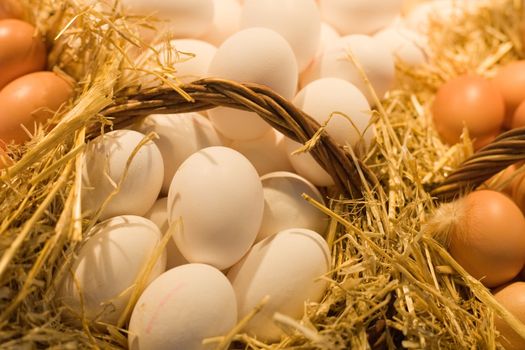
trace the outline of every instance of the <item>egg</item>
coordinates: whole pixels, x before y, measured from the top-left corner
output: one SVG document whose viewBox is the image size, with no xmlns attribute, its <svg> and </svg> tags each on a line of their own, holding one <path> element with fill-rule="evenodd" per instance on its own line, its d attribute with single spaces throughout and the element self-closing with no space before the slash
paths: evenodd
<svg viewBox="0 0 525 350">
<path fill-rule="evenodd" d="M 506 117 L 503 125 L 508 128 L 512 128 L 513 122 L 513 115 L 518 107 L 525 99 L 525 60 L 521 60 L 519 61 L 514 61 L 504 66 L 499 68 L 493 80 L 496 85 L 499 89 L 505 102 Z"/>
<path fill-rule="evenodd" d="M 260 176 L 275 171 L 292 171 L 293 169 L 286 153 L 284 145 L 284 136 L 276 131 L 272 129 L 262 137 L 254 140 L 238 141 L 234 141 L 228 146 L 231 148 L 241 153 L 250 161 L 257 171 Z"/>
<path fill-rule="evenodd" d="M 0 1 L 0 20 L 4 19 L 13 18 L 22 19 L 24 16 L 24 9 L 20 3 L 19 0 L 4 0 Z"/>
<path fill-rule="evenodd" d="M 444 222 L 449 224 L 449 232 L 447 243 L 450 254 L 468 272 L 475 278 L 480 279 L 483 284 L 488 287 L 496 287 L 513 279 L 520 271 L 525 263 L 525 219 L 519 208 L 510 198 L 499 192 L 488 190 L 480 190 L 470 193 L 466 197 L 444 207 L 448 209 L 443 218 Z"/>
<path fill-rule="evenodd" d="M 27 74 L 38 71 L 44 70 L 46 65 L 46 50 L 44 42 L 41 36 L 35 27 L 26 22 L 16 19 L 2 19 L 0 22 L 0 89 L 4 88 L 7 84 L 15 79 Z"/>
<path fill-rule="evenodd" d="M 82 171 L 82 205 L 85 215 L 94 215 L 111 194 L 117 190 L 117 186 L 121 182 L 119 190 L 109 201 L 100 213 L 100 220 L 119 215 L 129 214 L 142 216 L 152 207 L 157 198 L 161 188 L 163 177 L 164 167 L 161 153 L 155 143 L 150 140 L 141 146 L 131 160 L 129 161 L 135 149 L 144 139 L 145 135 L 133 130 L 115 130 L 104 134 L 91 141 L 87 146 Z M 127 168 L 128 160 L 130 163 Z"/>
<path fill-rule="evenodd" d="M 149 262 L 161 240 L 161 235 L 158 228 L 149 220 L 137 216 L 128 215 L 114 217 L 95 225 L 88 234 L 88 239 L 80 249 L 71 267 L 71 274 L 67 275 L 59 290 L 59 300 L 70 309 L 69 316 L 73 322 L 80 323 L 74 320 L 82 314 L 89 320 L 98 321 L 115 325 L 125 308 L 133 291 L 139 274 Z M 150 282 L 164 271 L 165 267 L 166 257 L 163 252 L 153 267 L 148 278 Z"/>
<path fill-rule="evenodd" d="M 464 126 L 468 129 L 470 137 L 474 139 L 475 150 L 481 147 L 475 140 L 499 133 L 503 123 L 505 109 L 503 97 L 494 83 L 480 76 L 474 75 L 463 75 L 452 79 L 441 86 L 437 92 L 431 108 L 434 124 L 436 129 L 444 142 L 451 144 L 459 142 Z"/>
<path fill-rule="evenodd" d="M 224 78 L 241 82 L 250 82 L 265 85 L 288 100 L 292 98 L 296 91 L 298 76 L 297 64 L 294 54 L 287 41 L 273 30 L 262 28 L 249 28 L 236 33 L 227 39 L 218 49 L 210 65 L 208 74 L 213 77 Z M 220 133 L 232 140 L 246 140 L 260 138 L 272 128 L 255 113 L 224 107 L 218 107 L 208 111 L 209 118 Z"/>
<path fill-rule="evenodd" d="M 371 105 L 376 104 L 369 87 L 365 82 L 360 72 L 350 58 L 349 53 L 350 51 L 366 75 L 377 96 L 381 99 L 387 91 L 392 86 L 394 79 L 394 62 L 393 57 L 388 48 L 380 41 L 372 37 L 364 35 L 351 35 L 341 38 L 326 49 L 320 60 L 319 73 L 319 78 L 332 77 L 340 78 L 348 81 L 358 87 L 361 92 L 366 96 L 368 101 Z"/>
<path fill-rule="evenodd" d="M 11 82 L 0 91 L 0 104 L 2 107 L 0 110 L 0 139 L 6 143 L 15 142 L 13 143 L 20 144 L 28 140 L 30 137 L 23 128 L 27 129 L 31 134 L 36 130 L 35 125 L 44 123 L 58 111 L 73 96 L 73 89 L 70 83 L 69 83 L 57 74 L 52 72 L 35 72 L 23 76 Z"/>
<path fill-rule="evenodd" d="M 160 231 L 163 235 L 167 233 L 169 228 L 167 213 L 167 197 L 165 197 L 157 200 L 148 212 L 143 216 L 150 220 L 155 224 L 156 224 Z M 187 261 L 180 252 L 175 243 L 173 239 L 170 239 L 166 245 L 166 269 L 169 269 L 188 263 Z"/>
<path fill-rule="evenodd" d="M 327 227 L 328 219 L 324 213 L 305 200 L 301 195 L 305 194 L 324 205 L 323 197 L 316 187 L 304 178 L 290 172 L 279 171 L 266 174 L 261 177 L 264 195 L 264 212 L 261 227 L 257 236 L 256 240 L 259 241 L 267 237 L 284 230 L 298 227 L 311 230 L 317 232 L 323 233 Z"/>
<path fill-rule="evenodd" d="M 186 259 L 191 262 L 206 263 L 216 267 L 221 270 L 228 268 L 240 259 L 248 250 L 254 241 L 262 221 L 264 202 L 262 186 L 257 172 L 251 163 L 242 154 L 229 148 L 218 146 L 199 150 L 184 161 L 173 178 L 168 195 L 168 220 L 172 226 L 181 219 L 181 228 L 173 233 L 176 244 Z"/>
<path fill-rule="evenodd" d="M 440 0 L 438 1 L 429 1 L 421 2 L 410 10 L 408 12 L 403 20 L 404 24 L 411 29 L 426 35 L 429 29 L 429 24 L 432 22 L 441 22 L 462 16 L 466 11 L 470 11 L 478 7 L 481 1 L 482 0 Z"/>
<path fill-rule="evenodd" d="M 282 231 L 261 241 L 253 246 L 242 260 L 231 268 L 227 275 L 233 286 L 237 300 L 239 319 L 243 318 L 255 308 L 265 296 L 270 296 L 267 304 L 248 323 L 244 328 L 245 332 L 262 340 L 271 342 L 278 341 L 283 332 L 272 322 L 273 314 L 277 312 L 299 320 L 303 315 L 305 302 L 320 302 L 328 283 L 320 278 L 328 272 L 331 259 L 327 244 L 320 235 L 310 230 L 296 228 Z"/>
<path fill-rule="evenodd" d="M 161 189 L 161 195 L 167 195 L 173 177 L 176 171 L 185 159 L 195 152 L 203 148 L 214 146 L 220 146 L 222 143 L 218 135 L 210 121 L 197 113 L 185 113 L 181 114 L 153 114 L 148 116 L 133 128 L 145 134 L 152 132 L 158 133 L 159 138 L 154 140 L 162 156 L 164 167 L 163 183 Z"/>
<path fill-rule="evenodd" d="M 350 1 L 346 0 L 320 0 L 319 5 L 323 20 L 331 24 L 343 35 L 354 34 L 371 34 L 390 24 L 401 11 L 403 0 L 354 0 Z"/>
<path fill-rule="evenodd" d="M 128 346 L 130 350 L 170 350 L 175 349 L 194 350 L 215 349 L 216 343 L 202 345 L 204 339 L 225 335 L 237 323 L 237 306 L 233 289 L 229 281 L 219 270 L 204 264 L 187 264 L 172 269 L 162 274 L 149 285 L 139 299 L 133 311 L 129 326 Z"/>
<path fill-rule="evenodd" d="M 354 149 L 357 154 L 363 154 L 370 144 L 373 134 L 373 126 L 371 126 L 371 118 L 372 112 L 366 98 L 357 87 L 347 81 L 337 78 L 325 78 L 314 81 L 301 90 L 293 100 L 294 105 L 312 117 L 321 125 L 327 124 L 325 130 L 334 140 L 342 146 L 348 145 Z M 305 153 L 291 154 L 302 145 L 290 139 L 285 139 L 285 146 L 290 160 L 296 172 L 318 186 L 328 186 L 333 185 L 333 181 L 326 171 L 318 164 L 311 155 Z M 333 112 L 337 113 L 328 121 Z"/>
<path fill-rule="evenodd" d="M 162 32 L 167 32 L 171 36 L 175 38 L 195 38 L 201 36 L 211 27 L 214 9 L 212 0 L 122 0 L 122 5 L 129 15 L 148 16 L 158 19 L 158 23 L 154 23 L 158 30 Z M 151 39 L 154 34 L 151 31 L 144 34 L 147 39 Z"/>
<path fill-rule="evenodd" d="M 241 5 L 237 0 L 214 0 L 214 14 L 211 28 L 202 36 L 202 40 L 206 41 L 214 45 L 218 46 L 227 38 L 232 35 L 240 29 Z"/>
<path fill-rule="evenodd" d="M 265 27 L 274 30 L 283 36 L 287 40 L 294 52 L 297 60 L 299 71 L 303 71 L 307 67 L 314 57 L 319 43 L 321 26 L 321 20 L 319 11 L 314 0 L 245 0 L 241 17 L 241 28 L 258 27 Z"/>
<path fill-rule="evenodd" d="M 390 26 L 374 34 L 373 37 L 377 39 L 387 47 L 395 58 L 408 65 L 417 66 L 424 64 L 426 61 L 426 57 L 424 49 L 427 45 L 426 40 L 422 35 L 397 25 L 398 26 Z"/>
<path fill-rule="evenodd" d="M 500 288 L 494 293 L 494 297 L 498 302 L 523 323 L 525 323 L 525 282 L 514 282 Z M 498 316 L 495 316 L 494 322 L 496 329 L 500 334 L 499 340 L 506 350 L 520 350 L 525 348 L 525 340 L 514 331 L 503 319 Z"/>
<path fill-rule="evenodd" d="M 514 112 L 509 126 L 511 129 L 524 127 L 525 125 L 525 98 L 524 101 L 518 105 Z"/>
</svg>

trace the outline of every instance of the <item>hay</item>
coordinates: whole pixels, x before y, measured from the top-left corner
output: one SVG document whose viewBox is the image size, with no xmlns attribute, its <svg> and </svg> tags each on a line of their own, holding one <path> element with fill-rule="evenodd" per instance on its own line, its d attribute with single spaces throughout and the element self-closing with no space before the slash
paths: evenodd
<svg viewBox="0 0 525 350">
<path fill-rule="evenodd" d="M 429 38 L 431 64 L 415 69 L 397 64 L 398 86 L 390 92 L 374 116 L 377 138 L 367 155 L 359 159 L 350 150 L 338 147 L 323 133 L 313 150 L 316 157 L 335 178 L 340 192 L 333 192 L 327 209 L 311 201 L 332 218 L 327 237 L 333 253 L 332 270 L 325 278 L 332 282 L 322 302 L 305 306 L 305 316 L 301 323 L 277 314 L 276 321 L 290 334 L 279 343 L 268 345 L 233 330 L 228 336 L 208 340 L 218 342 L 219 348 L 252 349 L 327 349 L 418 348 L 438 349 L 481 348 L 493 349 L 498 346 L 493 321 L 494 311 L 506 318 L 525 334 L 523 328 L 491 298 L 489 291 L 467 274 L 432 237 L 434 226 L 425 224 L 435 211 L 437 204 L 430 191 L 442 183 L 473 151 L 467 134 L 461 143 L 451 147 L 443 145 L 431 127 L 428 108 L 437 87 L 450 77 L 469 71 L 491 76 L 499 64 L 523 57 L 520 34 L 522 1 L 494 0 L 464 18 L 450 18 L 451 23 L 432 22 Z M 85 321 L 81 330 L 62 322 L 60 315 L 63 310 L 54 300 L 56 286 L 93 221 L 80 215 L 80 166 L 86 137 L 93 137 L 110 124 L 121 127 L 148 113 L 205 109 L 217 104 L 254 110 L 279 130 L 304 143 L 316 134 L 317 128 L 306 115 L 263 87 L 211 79 L 173 89 L 156 88 L 144 90 L 118 78 L 134 66 L 128 59 L 131 48 L 140 44 L 132 30 L 141 19 L 124 18 L 116 8 L 101 12 L 79 5 L 73 0 L 25 0 L 24 4 L 37 15 L 34 20 L 52 44 L 51 64 L 73 77 L 78 84 L 76 101 L 55 120 L 60 120 L 51 132 L 39 131 L 25 147 L 12 147 L 11 154 L 18 161 L 0 176 L 0 342 L 4 348 L 121 348 L 126 346 L 125 332 L 113 327 L 104 332 Z M 515 153 L 505 156 L 523 137 L 523 130 L 511 134 L 514 144 L 488 146 L 481 165 L 506 158 L 507 164 L 520 158 Z M 443 191 L 452 195 L 468 190 L 474 183 L 456 186 L 465 177 L 458 177 Z M 474 182 L 476 186 L 499 168 L 493 167 Z M 465 172 L 468 176 L 480 173 L 479 168 Z"/>
</svg>

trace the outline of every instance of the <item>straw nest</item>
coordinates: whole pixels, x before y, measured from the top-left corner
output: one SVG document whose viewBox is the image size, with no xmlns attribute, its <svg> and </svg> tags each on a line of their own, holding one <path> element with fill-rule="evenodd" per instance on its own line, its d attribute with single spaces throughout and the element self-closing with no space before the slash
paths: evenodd
<svg viewBox="0 0 525 350">
<path fill-rule="evenodd" d="M 151 23 L 148 19 L 125 18 L 117 8 L 92 9 L 73 0 L 23 0 L 28 20 L 34 22 L 48 40 L 50 67 L 69 75 L 77 81 L 76 98 L 51 121 L 54 127 L 51 131 L 39 130 L 25 146 L 10 147 L 10 154 L 17 162 L 0 175 L 0 342 L 2 348 L 126 348 L 126 331 L 115 327 L 96 328 L 85 320 L 81 328 L 75 328 L 61 321 L 62 306 L 55 301 L 56 288 L 94 219 L 82 217 L 80 205 L 80 167 L 86 140 L 110 128 L 122 127 L 149 113 L 196 110 L 221 105 L 254 110 L 277 129 L 302 143 L 334 177 L 338 188 L 330 193 L 329 208 L 309 200 L 332 218 L 326 237 L 333 251 L 332 271 L 324 277 L 332 283 L 321 303 L 307 305 L 301 323 L 279 315 L 275 320 L 290 334 L 278 344 L 266 345 L 239 332 L 242 323 L 225 338 L 216 339 L 219 348 L 260 349 L 326 349 L 415 348 L 443 349 L 499 347 L 493 321 L 494 312 L 506 319 L 524 336 L 525 328 L 495 302 L 486 288 L 469 276 L 447 253 L 432 235 L 440 222 L 428 221 L 440 203 L 435 198 L 448 199 L 479 185 L 499 170 L 523 157 L 525 130 L 512 131 L 461 166 L 472 153 L 472 146 L 466 133 L 461 144 L 450 147 L 443 145 L 431 127 L 427 109 L 438 86 L 451 77 L 468 71 L 490 76 L 498 65 L 524 56 L 521 39 L 522 1 L 498 0 L 479 5 L 479 10 L 430 23 L 429 42 L 429 64 L 415 69 L 397 64 L 398 83 L 373 113 L 377 139 L 366 155 L 355 155 L 349 149 L 336 146 L 309 117 L 264 87 L 215 79 L 209 79 L 182 86 L 176 84 L 176 72 L 164 66 L 148 73 L 173 79 L 167 88 L 141 89 L 133 84 L 132 75 L 142 71 L 128 60 L 139 41 L 134 33 L 139 26 Z"/>
</svg>

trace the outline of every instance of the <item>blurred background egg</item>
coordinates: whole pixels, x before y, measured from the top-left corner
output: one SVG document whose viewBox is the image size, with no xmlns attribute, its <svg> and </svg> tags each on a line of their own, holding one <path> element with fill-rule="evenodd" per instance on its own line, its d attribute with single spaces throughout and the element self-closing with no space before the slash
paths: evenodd
<svg viewBox="0 0 525 350">
<path fill-rule="evenodd" d="M 514 61 L 504 66 L 499 68 L 493 80 L 493 81 L 499 89 L 505 102 L 505 109 L 506 115 L 504 123 L 504 127 L 509 128 L 513 128 L 513 121 L 513 117 L 514 113 L 518 107 L 525 99 L 525 60 L 521 60 L 517 61 Z"/>
<path fill-rule="evenodd" d="M 486 137 L 495 135 L 500 132 L 503 123 L 505 110 L 504 99 L 496 85 L 483 77 L 475 75 L 463 75 L 452 79 L 442 85 L 438 90 L 432 105 L 432 114 L 435 127 L 444 142 L 454 144 L 460 141 L 460 137 L 464 127 L 468 129 L 470 137 L 474 140 L 474 148 L 477 149 L 481 146 L 477 140 L 481 140 Z"/>
<path fill-rule="evenodd" d="M 403 0 L 354 0 L 350 1 L 346 0 L 320 0 L 319 5 L 323 20 L 334 26 L 342 35 L 355 34 L 371 34 L 389 25 L 401 11 Z"/>
<path fill-rule="evenodd" d="M 127 168 L 127 164 L 135 149 L 144 140 L 145 135 L 133 130 L 115 130 L 104 134 L 92 140 L 87 146 L 82 172 L 82 207 L 85 215 L 94 215 L 111 194 L 116 191 L 117 185 L 121 183 L 118 193 L 112 196 L 100 213 L 99 219 L 103 220 L 114 216 L 129 214 L 142 216 L 152 207 L 158 196 L 162 185 L 164 171 L 164 167 L 161 153 L 153 141 L 148 141 L 139 148 Z"/>
<path fill-rule="evenodd" d="M 148 116 L 133 127 L 138 131 L 146 134 L 150 132 L 155 132 L 159 137 L 154 140 L 162 156 L 164 167 L 164 173 L 161 191 L 161 195 L 167 195 L 173 177 L 176 171 L 185 159 L 195 152 L 203 148 L 221 145 L 220 138 L 209 120 L 197 113 L 170 114 L 153 114 Z"/>
<path fill-rule="evenodd" d="M 70 83 L 56 73 L 44 71 L 27 74 L 11 82 L 0 91 L 0 130 L 0 139 L 6 143 L 13 142 L 19 144 L 28 140 L 29 136 L 24 129 L 25 127 L 31 134 L 36 130 L 35 126 L 38 124 L 43 124 L 71 98 L 73 94 L 73 88 Z"/>
<path fill-rule="evenodd" d="M 519 320 L 523 323 L 525 323 L 525 282 L 514 282 L 502 287 L 495 291 L 494 298 L 504 307 Z M 525 340 L 514 331 L 504 320 L 497 316 L 495 316 L 494 321 L 496 329 L 500 334 L 499 340 L 506 350 L 520 350 L 525 348 Z"/>
<path fill-rule="evenodd" d="M 264 201 L 262 186 L 256 170 L 246 157 L 234 150 L 226 147 L 217 146 L 202 149 L 193 154 L 183 162 L 173 177 L 168 196 L 168 219 L 171 226 L 181 221 L 181 228 L 173 233 L 177 247 L 188 261 L 209 264 L 223 270 L 237 262 L 248 250 L 255 240 L 263 217 Z"/>
<path fill-rule="evenodd" d="M 293 173 L 281 171 L 266 174 L 261 177 L 263 188 L 265 203 L 263 218 L 261 226 L 256 240 L 258 241 L 284 230 L 298 227 L 311 230 L 323 234 L 328 224 L 328 219 L 326 215 L 303 198 L 302 195 L 305 194 L 324 205 L 323 197 L 316 187 L 305 179 Z"/>
<path fill-rule="evenodd" d="M 24 16 L 24 9 L 22 5 L 19 1 L 20 0 L 4 0 L 0 1 L 0 20 L 3 19 L 14 18 L 18 19 L 22 19 Z"/>
<path fill-rule="evenodd" d="M 331 259 L 328 245 L 320 235 L 313 231 L 299 228 L 282 231 L 263 240 L 254 245 L 241 261 L 232 267 L 227 275 L 233 286 L 237 300 L 238 308 L 238 318 L 242 319 L 256 307 L 265 296 L 269 296 L 269 302 L 248 323 L 244 328 L 247 333 L 264 341 L 277 341 L 284 332 L 273 323 L 273 314 L 277 312 L 296 319 L 301 319 L 303 315 L 305 302 L 320 302 L 328 283 L 320 278 L 328 271 Z"/>
<path fill-rule="evenodd" d="M 127 215 L 114 217 L 98 224 L 89 232 L 87 241 L 81 248 L 71 268 L 71 274 L 67 275 L 59 291 L 59 298 L 70 310 L 71 317 L 81 319 L 82 313 L 90 322 L 95 320 L 115 325 L 128 302 L 134 286 L 141 271 L 149 261 L 161 239 L 161 234 L 157 226 L 147 219 L 136 216 Z M 164 252 L 151 270 L 148 281 L 150 282 L 164 271 L 166 259 Z"/>
<path fill-rule="evenodd" d="M 214 14 L 212 24 L 208 31 L 200 38 L 216 46 L 221 45 L 224 40 L 235 33 L 240 29 L 241 5 L 237 0 L 213 0 L 214 8 Z"/>
<path fill-rule="evenodd" d="M 512 129 L 516 128 L 525 127 L 525 98 L 524 101 L 520 103 L 516 109 L 515 110 L 511 118 L 509 127 Z"/>
<path fill-rule="evenodd" d="M 244 155 L 254 166 L 260 176 L 275 171 L 291 171 L 292 167 L 285 150 L 284 141 L 284 136 L 273 129 L 260 138 L 254 140 L 238 141 L 234 141 L 228 146 Z"/>
<path fill-rule="evenodd" d="M 26 22 L 16 19 L 2 19 L 0 22 L 0 89 L 4 87 L 10 82 L 26 74 L 38 71 L 45 70 L 47 55 L 45 45 L 43 40 L 36 28 Z"/>
<path fill-rule="evenodd" d="M 210 65 L 208 75 L 220 78 L 224 78 L 242 82 L 258 83 L 267 86 L 287 99 L 292 99 L 296 91 L 298 76 L 297 64 L 294 54 L 287 41 L 280 35 L 274 31 L 266 28 L 249 28 L 241 31 L 228 38 L 218 49 Z M 260 138 L 272 128 L 255 113 L 224 107 L 218 107 L 208 111 L 209 118 L 218 131 L 228 138 L 234 140 L 246 140 Z"/>
<path fill-rule="evenodd" d="M 169 227 L 167 215 L 167 197 L 164 197 L 157 200 L 148 212 L 143 216 L 147 219 L 151 220 L 159 229 L 162 235 L 167 234 Z M 173 238 L 168 241 L 166 245 L 166 270 L 188 263 L 187 261 L 180 252 L 175 243 Z"/>
<path fill-rule="evenodd" d="M 231 285 L 225 276 L 218 270 L 210 266 L 202 264 L 186 264 L 167 271 L 161 275 L 151 283 L 140 297 L 133 311 L 129 326 L 128 346 L 130 350 L 210 350 L 216 348 L 217 343 L 202 345 L 203 340 L 213 337 L 223 336 L 237 324 L 237 307 L 234 292 Z"/>
<path fill-rule="evenodd" d="M 314 57 L 319 44 L 321 25 L 320 13 L 314 0 L 245 0 L 243 6 L 241 18 L 241 28 L 258 27 L 265 27 L 274 30 L 284 37 L 290 45 L 294 53 L 297 60 L 299 72 L 303 71 L 310 63 Z"/>
<path fill-rule="evenodd" d="M 373 37 L 380 41 L 385 46 L 389 49 L 394 58 L 397 59 L 406 64 L 414 66 L 418 66 L 426 62 L 426 58 L 424 50 L 426 45 L 426 40 L 422 35 L 402 27 L 399 25 L 387 27 L 376 33 L 375 33 Z"/>
<path fill-rule="evenodd" d="M 519 208 L 510 198 L 499 192 L 488 190 L 478 190 L 471 193 L 456 202 L 449 218 L 442 218 L 452 222 L 452 227 L 448 242 L 448 248 L 450 253 L 459 264 L 476 279 L 480 279 L 483 284 L 488 287 L 496 287 L 508 282 L 518 275 L 525 263 L 525 219 Z"/>
</svg>

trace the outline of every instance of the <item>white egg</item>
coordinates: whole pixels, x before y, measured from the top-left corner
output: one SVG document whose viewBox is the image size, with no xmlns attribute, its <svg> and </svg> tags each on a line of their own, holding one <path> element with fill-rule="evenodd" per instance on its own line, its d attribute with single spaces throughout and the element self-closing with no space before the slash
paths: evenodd
<svg viewBox="0 0 525 350">
<path fill-rule="evenodd" d="M 130 215 L 113 217 L 93 227 L 89 233 L 90 237 L 81 248 L 71 268 L 71 274 L 66 277 L 59 291 L 59 298 L 71 311 L 76 318 L 83 313 L 88 320 L 95 320 L 112 324 L 116 324 L 128 302 L 136 281 L 141 271 L 149 261 L 156 248 L 160 244 L 161 234 L 156 225 L 151 221 L 141 217 Z M 150 282 L 165 270 L 166 257 L 164 252 L 154 266 L 149 277 Z"/>
<path fill-rule="evenodd" d="M 180 167 L 173 178 L 168 197 L 168 220 L 172 226 L 181 218 L 181 229 L 173 233 L 176 244 L 186 259 L 191 262 L 206 263 L 214 266 L 221 270 L 229 267 L 239 260 L 248 250 L 254 241 L 261 224 L 264 206 L 264 200 L 261 182 L 255 168 L 242 154 L 229 148 L 217 146 L 203 149 L 190 156 Z"/>
<path fill-rule="evenodd" d="M 236 0 L 214 0 L 214 15 L 211 28 L 202 36 L 202 40 L 204 40 L 218 46 L 227 38 L 237 32 L 240 28 L 241 4 Z"/>
<path fill-rule="evenodd" d="M 214 45 L 204 41 L 195 39 L 175 39 L 155 45 L 154 50 L 148 51 L 138 58 L 137 63 L 140 67 L 144 67 L 142 71 L 132 73 L 140 75 L 140 82 L 144 88 L 153 87 L 166 83 L 156 75 L 167 69 L 172 72 L 169 77 L 163 76 L 163 79 L 167 79 L 172 83 L 190 83 L 199 79 L 207 77 L 207 72 L 211 61 L 217 49 Z M 175 79 L 170 78 L 175 77 Z"/>
<path fill-rule="evenodd" d="M 162 155 L 164 166 L 164 173 L 161 194 L 166 196 L 173 177 L 176 171 L 185 159 L 195 152 L 203 148 L 222 145 L 220 138 L 210 121 L 197 113 L 185 113 L 181 114 L 156 114 L 150 115 L 134 127 L 139 131 L 145 133 L 154 132 L 158 134 L 159 138 L 154 140 Z"/>
<path fill-rule="evenodd" d="M 343 35 L 354 34 L 371 34 L 390 24 L 396 16 L 400 14 L 402 8 L 403 0 L 320 0 L 319 3 L 321 13 L 323 20 L 331 24 Z"/>
<path fill-rule="evenodd" d="M 319 77 L 319 61 L 325 49 L 330 45 L 331 45 L 341 37 L 334 28 L 325 22 L 321 22 L 321 29 L 320 40 L 316 54 L 314 58 L 308 67 L 301 73 L 299 77 L 300 83 L 301 88 Z"/>
<path fill-rule="evenodd" d="M 162 32 L 168 32 L 172 37 L 183 38 L 194 38 L 203 34 L 210 28 L 213 17 L 213 0 L 122 0 L 122 4 L 127 13 L 133 15 L 154 17 L 160 21 L 154 25 Z M 145 35 L 151 38 L 154 34 L 150 31 Z"/>
<path fill-rule="evenodd" d="M 325 130 L 340 146 L 350 145 L 358 155 L 364 154 L 370 143 L 373 136 L 373 127 L 371 123 L 372 112 L 364 95 L 352 84 L 344 80 L 336 78 L 323 78 L 310 83 L 299 92 L 293 101 L 295 105 L 313 118 L 321 125 L 325 124 L 333 112 L 336 112 L 327 124 Z M 309 153 L 291 154 L 302 145 L 289 139 L 285 143 L 286 150 L 293 167 L 297 173 L 318 186 L 330 186 L 334 183 L 329 175 L 314 159 Z"/>
<path fill-rule="evenodd" d="M 329 269 L 331 259 L 328 245 L 320 235 L 310 230 L 296 228 L 282 231 L 261 241 L 253 246 L 243 259 L 228 272 L 227 277 L 231 281 L 237 298 L 239 320 L 247 315 L 265 296 L 269 296 L 269 300 L 262 310 L 251 319 L 244 329 L 249 334 L 263 340 L 276 342 L 283 333 L 272 321 L 273 314 L 277 312 L 299 320 L 303 315 L 305 302 L 320 302 L 328 283 L 320 279 Z"/>
<path fill-rule="evenodd" d="M 206 346 L 202 344 L 204 339 L 225 335 L 237 323 L 237 307 L 234 291 L 228 279 L 218 270 L 210 266 L 202 264 L 186 264 L 167 271 L 152 282 L 140 297 L 133 311 L 129 326 L 128 346 L 130 350 L 172 350 L 176 349 L 193 350 L 215 349 L 217 343 L 213 343 Z"/>
<path fill-rule="evenodd" d="M 426 45 L 424 37 L 417 33 L 401 27 L 402 26 L 390 26 L 376 33 L 373 37 L 381 42 L 384 46 L 388 48 L 394 57 L 409 65 L 417 66 L 426 62 L 426 57 L 424 52 Z"/>
<path fill-rule="evenodd" d="M 150 220 L 157 225 L 160 231 L 163 235 L 167 233 L 169 227 L 167 213 L 167 196 L 156 201 L 153 206 L 144 216 L 146 218 Z M 180 252 L 175 243 L 174 239 L 170 239 L 166 245 L 166 269 L 170 269 L 175 267 L 181 265 L 188 263 L 188 262 L 183 256 Z"/>
<path fill-rule="evenodd" d="M 91 141 L 87 146 L 83 167 L 82 180 L 82 207 L 86 215 L 93 215 L 113 192 L 117 190 L 117 185 L 121 183 L 120 189 L 109 201 L 101 213 L 99 219 L 103 220 L 114 216 L 128 214 L 141 216 L 149 210 L 157 198 L 162 185 L 164 167 L 161 153 L 155 143 L 150 140 L 141 146 L 132 158 L 135 149 L 144 139 L 145 135 L 133 130 L 116 130 L 104 134 Z M 127 162 L 132 157 L 128 168 Z"/>
<path fill-rule="evenodd" d="M 297 59 L 299 71 L 303 71 L 314 58 L 319 43 L 321 18 L 319 11 L 314 0 L 246 0 L 243 7 L 241 18 L 241 24 L 242 28 L 256 27 L 264 27 L 274 30 L 283 36 L 289 43 L 294 52 Z"/>
<path fill-rule="evenodd" d="M 238 141 L 233 141 L 229 147 L 243 154 L 254 166 L 260 176 L 275 171 L 291 171 L 292 167 L 285 150 L 284 145 L 284 136 L 276 131 L 272 129 L 262 137 L 254 140 Z"/>
<path fill-rule="evenodd" d="M 294 96 L 297 85 L 298 73 L 296 60 L 293 52 L 286 40 L 274 31 L 266 28 L 249 28 L 236 33 L 227 39 L 218 49 L 210 65 L 208 75 L 243 82 L 250 82 L 265 85 L 285 98 L 290 99 Z M 224 107 L 218 107 L 208 111 L 210 119 L 216 128 L 226 137 L 233 140 L 242 140 L 255 139 L 262 136 L 272 128 L 255 113 Z"/>
<path fill-rule="evenodd" d="M 305 200 L 302 196 L 304 193 L 322 204 L 324 203 L 322 195 L 313 184 L 298 175 L 289 172 L 281 171 L 266 174 L 261 177 L 263 188 L 265 203 L 263 219 L 256 241 L 258 241 L 284 230 L 298 227 L 311 230 L 317 232 L 324 232 L 328 223 L 328 219 L 326 215 Z"/>
<path fill-rule="evenodd" d="M 319 78 L 330 77 L 335 77 L 347 80 L 359 88 L 366 97 L 370 104 L 374 104 L 374 100 L 368 86 L 359 71 L 350 58 L 349 53 L 350 52 L 362 68 L 379 99 L 383 98 L 384 94 L 389 90 L 394 80 L 395 69 L 393 57 L 388 48 L 383 45 L 381 41 L 365 35 L 349 35 L 340 39 L 326 49 L 320 61 Z"/>
</svg>

